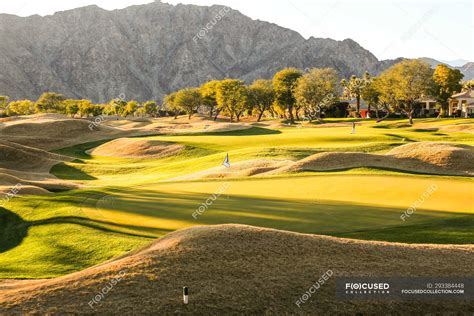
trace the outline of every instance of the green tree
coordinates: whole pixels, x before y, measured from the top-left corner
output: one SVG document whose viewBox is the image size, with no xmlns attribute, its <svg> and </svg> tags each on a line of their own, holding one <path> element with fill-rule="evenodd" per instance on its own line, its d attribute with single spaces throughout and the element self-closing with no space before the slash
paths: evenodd
<svg viewBox="0 0 474 316">
<path fill-rule="evenodd" d="M 462 88 L 461 81 L 464 76 L 458 69 L 452 69 L 442 63 L 436 66 L 433 76 L 434 84 L 433 88 L 434 88 L 433 94 L 438 102 L 441 106 L 440 116 L 443 116 L 447 112 L 449 104 L 449 98 L 454 94 L 461 91 Z"/>
<path fill-rule="evenodd" d="M 275 103 L 278 107 L 284 111 L 286 110 L 288 113 L 290 121 L 293 125 L 294 121 L 293 109 L 296 102 L 294 95 L 294 90 L 296 86 L 298 80 L 302 75 L 302 71 L 298 69 L 294 68 L 286 68 L 275 74 L 273 80 L 273 84 L 275 92 Z"/>
<path fill-rule="evenodd" d="M 81 117 L 83 116 L 87 117 L 91 116 L 95 116 L 95 107 L 90 100 L 79 100 L 78 103 L 78 113 Z"/>
<path fill-rule="evenodd" d="M 257 120 L 259 123 L 265 111 L 270 110 L 274 102 L 275 98 L 275 92 L 273 86 L 272 80 L 256 80 L 249 88 L 249 96 L 248 101 L 252 108 L 256 109 L 258 113 L 258 118 Z"/>
<path fill-rule="evenodd" d="M 198 88 L 185 88 L 177 92 L 174 100 L 175 106 L 179 108 L 183 112 L 187 113 L 189 119 L 191 119 L 192 115 L 196 112 L 201 104 L 201 95 Z"/>
<path fill-rule="evenodd" d="M 356 98 L 356 113 L 360 118 L 360 102 L 363 91 L 369 83 L 370 77 L 367 71 L 362 78 L 358 78 L 357 76 L 353 75 L 349 80 L 343 79 L 340 84 L 344 89 L 344 95 L 350 98 Z"/>
<path fill-rule="evenodd" d="M 35 105 L 35 113 L 66 113 L 65 104 L 64 106 L 65 97 L 61 94 L 56 93 L 52 92 L 44 92 L 37 101 Z"/>
<path fill-rule="evenodd" d="M 174 116 L 176 120 L 180 112 L 180 108 L 177 106 L 175 101 L 177 92 L 173 92 L 165 96 L 163 103 L 164 107 L 165 107 L 166 111 L 170 111 L 175 114 L 174 115 Z"/>
<path fill-rule="evenodd" d="M 35 103 L 29 100 L 20 100 L 18 101 L 13 101 L 9 103 L 6 111 L 8 116 L 25 115 L 30 115 L 35 113 Z"/>
<path fill-rule="evenodd" d="M 474 89 L 474 80 L 470 80 L 468 81 L 464 81 L 462 84 L 462 91 L 467 91 L 473 89 Z"/>
<path fill-rule="evenodd" d="M 338 76 L 336 71 L 331 68 L 326 68 L 322 69 L 316 68 L 311 70 L 300 78 L 294 91 L 295 97 L 297 102 L 305 111 L 311 120 L 315 118 L 320 119 L 322 111 L 330 106 L 336 101 L 338 92 Z"/>
<path fill-rule="evenodd" d="M 200 91 L 202 98 L 202 102 L 209 110 L 209 117 L 213 118 L 214 111 L 216 108 L 216 114 L 215 119 L 216 121 L 218 113 L 217 108 L 217 101 L 216 96 L 218 87 L 220 83 L 220 82 L 216 80 L 212 80 L 204 84 L 200 87 Z"/>
<path fill-rule="evenodd" d="M 153 117 L 157 115 L 158 107 L 156 102 L 154 101 L 148 101 L 143 104 L 143 113 L 146 115 Z"/>
<path fill-rule="evenodd" d="M 79 100 L 73 100 L 69 99 L 64 101 L 65 106 L 66 110 L 66 114 L 72 117 L 74 117 L 79 111 Z"/>
<path fill-rule="evenodd" d="M 119 98 L 118 98 L 111 100 L 106 106 L 104 110 L 104 114 L 108 115 L 112 115 L 123 116 L 125 108 L 126 108 L 127 104 L 127 102 Z"/>
<path fill-rule="evenodd" d="M 128 102 L 127 103 L 124 108 L 122 112 L 122 116 L 125 117 L 133 115 L 138 108 L 138 102 L 133 100 Z"/>
<path fill-rule="evenodd" d="M 0 95 L 0 110 L 6 110 L 9 100 L 9 97 L 7 96 Z"/>
<path fill-rule="evenodd" d="M 400 111 L 408 117 L 410 124 L 413 124 L 413 116 L 416 104 L 429 95 L 433 88 L 433 71 L 427 63 L 417 60 L 405 60 L 394 65 L 382 73 L 379 78 L 379 84 L 382 102 L 388 103 L 393 111 Z"/>
<path fill-rule="evenodd" d="M 223 111 L 230 115 L 230 122 L 233 122 L 235 116 L 238 122 L 240 117 L 246 108 L 248 95 L 246 86 L 242 80 L 232 79 L 227 79 L 220 82 L 218 86 L 216 97 L 217 102 L 219 111 Z"/>
</svg>

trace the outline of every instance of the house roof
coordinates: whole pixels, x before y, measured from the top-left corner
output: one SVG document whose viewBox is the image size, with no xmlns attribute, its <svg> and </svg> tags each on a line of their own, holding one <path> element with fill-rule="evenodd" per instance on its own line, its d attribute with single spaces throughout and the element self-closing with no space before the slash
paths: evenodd
<svg viewBox="0 0 474 316">
<path fill-rule="evenodd" d="M 472 89 L 459 93 L 455 94 L 451 96 L 452 99 L 459 98 L 474 98 L 474 90 Z"/>
</svg>

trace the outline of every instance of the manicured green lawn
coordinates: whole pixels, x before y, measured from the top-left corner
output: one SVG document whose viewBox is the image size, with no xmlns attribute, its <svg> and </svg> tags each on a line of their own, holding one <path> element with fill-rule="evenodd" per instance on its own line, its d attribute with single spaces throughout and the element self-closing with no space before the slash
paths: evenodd
<svg viewBox="0 0 474 316">
<path fill-rule="evenodd" d="M 257 179 L 243 179 L 179 182 L 170 180 L 175 177 L 219 166 L 227 152 L 232 162 L 251 159 L 270 158 L 300 159 L 320 151 L 346 151 L 383 152 L 409 141 L 436 141 L 474 144 L 474 135 L 465 133 L 445 133 L 433 130 L 400 127 L 400 121 L 389 121 L 378 125 L 370 121 L 358 127 L 356 135 L 350 135 L 350 127 L 314 128 L 299 128 L 293 127 L 274 129 L 260 127 L 242 131 L 208 135 L 154 136 L 150 138 L 187 145 L 186 150 L 175 157 L 145 160 L 91 157 L 84 152 L 104 142 L 85 144 L 57 151 L 78 158 L 73 162 L 54 166 L 53 173 L 58 177 L 84 183 L 88 188 L 38 197 L 17 197 L 0 207 L 0 278 L 35 278 L 52 277 L 83 269 L 142 246 L 174 230 L 199 225 L 238 223 L 301 232 L 362 239 L 417 243 L 474 243 L 474 200 L 473 178 L 418 175 L 371 169 L 360 169 L 329 173 L 307 173 Z M 434 183 L 439 189 L 421 204 L 413 215 L 403 222 L 399 216 L 408 208 Z M 225 185 L 226 189 L 196 220 L 192 214 L 215 193 Z M 434 120 L 433 125 L 452 124 L 454 120 Z M 423 120 L 416 123 L 431 124 L 431 120 Z"/>
</svg>

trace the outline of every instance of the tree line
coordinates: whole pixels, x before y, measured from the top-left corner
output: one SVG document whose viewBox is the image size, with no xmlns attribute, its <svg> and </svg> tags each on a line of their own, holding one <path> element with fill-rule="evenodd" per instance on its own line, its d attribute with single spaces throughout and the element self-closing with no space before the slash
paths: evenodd
<svg viewBox="0 0 474 316">
<path fill-rule="evenodd" d="M 47 91 L 35 102 L 28 100 L 9 101 L 8 97 L 0 95 L 0 111 L 9 116 L 39 113 L 59 113 L 77 117 L 84 117 L 104 115 L 126 116 L 150 116 L 150 117 L 187 114 L 190 118 L 199 111 L 204 112 L 212 118 L 217 119 L 219 115 L 229 117 L 231 122 L 238 121 L 244 116 L 254 116 L 259 122 L 264 115 L 288 119 L 292 123 L 303 118 L 310 121 L 321 120 L 322 116 L 340 115 L 347 116 L 347 103 L 340 103 L 346 100 L 355 100 L 356 104 L 354 111 L 348 111 L 355 117 L 360 117 L 360 109 L 361 99 L 366 101 L 369 112 L 374 111 L 379 121 L 394 113 L 404 115 L 412 122 L 417 107 L 423 99 L 434 98 L 439 106 L 440 117 L 446 115 L 450 96 L 464 89 L 472 88 L 473 82 L 462 83 L 463 76 L 459 70 L 452 69 L 442 64 L 433 69 L 427 64 L 418 60 L 405 60 L 387 69 L 379 77 L 373 77 L 367 72 L 361 77 L 353 76 L 348 79 L 339 80 L 338 73 L 333 68 L 315 68 L 304 71 L 294 68 L 287 68 L 280 71 L 270 80 L 259 79 L 248 85 L 238 79 L 211 80 L 199 87 L 181 89 L 166 95 L 161 106 L 155 101 L 138 102 L 134 101 L 126 101 L 120 98 L 114 99 L 105 104 L 94 104 L 89 100 L 78 100 L 66 99 L 63 95 Z M 379 113 L 383 113 L 383 117 L 379 117 Z"/>
</svg>

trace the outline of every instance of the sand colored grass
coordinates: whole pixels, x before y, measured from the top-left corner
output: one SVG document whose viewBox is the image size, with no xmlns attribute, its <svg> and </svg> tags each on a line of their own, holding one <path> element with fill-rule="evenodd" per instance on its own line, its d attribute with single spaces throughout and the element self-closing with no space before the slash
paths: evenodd
<svg viewBox="0 0 474 316">
<path fill-rule="evenodd" d="M 239 225 L 223 225 L 211 227 L 197 227 L 172 233 L 147 247 L 116 260 L 67 276 L 45 281 L 19 281 L 0 284 L 0 313 L 33 313 L 44 314 L 83 313 L 107 313 L 112 310 L 123 314 L 146 313 L 173 314 L 177 313 L 194 314 L 294 314 L 345 313 L 383 314 L 391 311 L 404 314 L 436 313 L 440 311 L 456 313 L 473 312 L 471 301 L 459 301 L 452 305 L 440 300 L 431 301 L 393 301 L 388 304 L 384 301 L 337 301 L 334 294 L 336 278 L 347 276 L 457 276 L 472 276 L 470 260 L 474 254 L 474 246 L 413 245 L 360 241 L 294 233 Z M 316 292 L 316 298 L 298 308 L 295 302 L 329 269 L 333 276 Z M 96 294 L 113 279 L 116 283 L 99 304 L 89 304 Z M 190 288 L 190 305 L 183 306 L 181 289 L 184 285 Z"/>
<path fill-rule="evenodd" d="M 124 138 L 117 139 L 95 148 L 89 152 L 91 155 L 116 157 L 125 158 L 162 158 L 177 155 L 185 149 L 185 146 L 157 141 L 142 139 Z"/>
<path fill-rule="evenodd" d="M 404 145 L 396 147 L 384 155 L 379 155 L 363 153 L 345 152 L 328 152 L 316 154 L 309 157 L 270 172 L 266 175 L 290 172 L 339 170 L 366 167 L 371 167 L 412 172 L 445 175 L 474 176 L 474 147 L 466 145 L 460 145 L 443 143 L 425 142 Z"/>
</svg>

